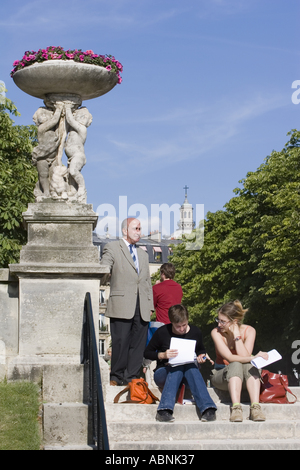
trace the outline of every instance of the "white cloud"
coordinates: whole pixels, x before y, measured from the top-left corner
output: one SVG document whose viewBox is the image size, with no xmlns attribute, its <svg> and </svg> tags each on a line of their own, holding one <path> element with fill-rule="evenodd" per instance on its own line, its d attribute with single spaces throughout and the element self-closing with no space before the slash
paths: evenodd
<svg viewBox="0 0 300 470">
<path fill-rule="evenodd" d="M 177 162 L 191 160 L 195 158 L 202 158 L 245 130 L 245 124 L 257 117 L 286 105 L 285 97 L 277 95 L 262 96 L 258 94 L 250 99 L 239 100 L 224 99 L 204 108 L 196 105 L 193 109 L 187 108 L 172 110 L 164 115 L 159 115 L 146 118 L 142 117 L 134 119 L 140 131 L 139 133 L 133 125 L 133 121 L 129 120 L 130 129 L 134 129 L 134 135 L 130 131 L 124 139 L 111 138 L 109 142 L 111 150 L 110 157 L 105 159 L 106 171 L 110 171 L 110 176 L 116 178 L 130 174 L 130 168 L 135 167 L 135 173 L 142 174 L 149 172 L 149 164 L 161 168 Z M 150 130 L 146 124 L 153 123 Z M 165 131 L 161 131 L 164 124 L 166 125 Z"/>
<path fill-rule="evenodd" d="M 137 0 L 116 0 L 112 1 L 102 0 L 86 0 L 83 5 L 82 0 L 74 0 L 70 3 L 62 0 L 35 0 L 26 3 L 15 1 L 15 7 L 2 7 L 2 13 L 0 21 L 0 25 L 4 27 L 28 27 L 33 24 L 37 30 L 42 29 L 48 26 L 55 30 L 64 27 L 72 25 L 73 28 L 91 27 L 96 25 L 113 29 L 117 28 L 123 30 L 134 27 L 140 29 L 159 23 L 166 21 L 181 14 L 183 8 L 166 7 L 154 8 L 152 3 L 148 4 Z"/>
</svg>

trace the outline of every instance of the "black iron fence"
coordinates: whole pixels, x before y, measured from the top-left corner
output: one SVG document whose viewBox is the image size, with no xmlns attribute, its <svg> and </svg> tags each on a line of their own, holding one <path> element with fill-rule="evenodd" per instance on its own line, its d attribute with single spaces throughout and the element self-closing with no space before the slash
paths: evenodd
<svg viewBox="0 0 300 470">
<path fill-rule="evenodd" d="M 91 406 L 92 432 L 92 444 L 96 446 L 97 450 L 109 450 L 109 444 L 105 411 L 99 359 L 98 348 L 98 338 L 96 338 L 90 293 L 87 293 L 85 298 L 84 313 L 84 327 L 83 335 L 84 339 L 83 346 L 83 363 L 89 365 L 89 402 Z"/>
</svg>

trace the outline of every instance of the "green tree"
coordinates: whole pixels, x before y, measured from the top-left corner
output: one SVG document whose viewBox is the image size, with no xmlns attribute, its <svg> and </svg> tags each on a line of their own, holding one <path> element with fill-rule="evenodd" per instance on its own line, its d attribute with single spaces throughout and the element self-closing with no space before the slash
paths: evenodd
<svg viewBox="0 0 300 470">
<path fill-rule="evenodd" d="M 177 269 L 177 281 L 182 284 L 185 303 L 189 308 L 193 322 L 201 326 L 208 339 L 217 308 L 225 302 L 238 298 L 248 308 L 247 321 L 258 329 L 257 348 L 267 350 L 276 346 L 282 353 L 291 354 L 291 343 L 299 336 L 300 324 L 300 306 L 299 302 L 300 280 L 300 132 L 294 130 L 289 133 L 290 140 L 281 152 L 274 151 L 256 171 L 248 173 L 246 178 L 240 182 L 242 187 L 234 190 L 235 196 L 225 205 L 223 210 L 206 214 L 204 247 L 198 251 L 186 251 L 186 242 L 174 249 L 172 260 Z"/>
<path fill-rule="evenodd" d="M 1 95 L 0 108 L 0 267 L 5 268 L 8 264 L 18 262 L 19 258 L 19 253 L 22 245 L 26 244 L 27 237 L 25 229 L 22 226 L 22 213 L 27 209 L 28 203 L 34 201 L 33 190 L 37 180 L 37 172 L 31 163 L 31 155 L 33 148 L 36 144 L 36 128 L 34 125 L 26 126 L 15 125 L 10 115 L 19 116 L 16 106 L 8 99 Z"/>
</svg>

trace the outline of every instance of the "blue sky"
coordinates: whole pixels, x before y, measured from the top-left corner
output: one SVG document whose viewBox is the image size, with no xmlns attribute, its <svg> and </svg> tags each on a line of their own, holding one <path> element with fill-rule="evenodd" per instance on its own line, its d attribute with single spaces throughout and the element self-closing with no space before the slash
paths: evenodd
<svg viewBox="0 0 300 470">
<path fill-rule="evenodd" d="M 43 103 L 18 89 L 9 75 L 14 61 L 22 58 L 24 51 L 60 45 L 66 49 L 91 49 L 97 54 L 113 54 L 124 66 L 123 82 L 106 95 L 83 103 L 93 115 L 93 122 L 88 131 L 86 147 L 87 164 L 83 170 L 88 192 L 88 202 L 93 204 L 95 212 L 101 204 L 112 204 L 118 210 L 120 196 L 127 196 L 128 207 L 134 204 L 144 204 L 151 215 L 150 204 L 182 204 L 184 197 L 183 186 L 189 185 L 189 201 L 194 204 L 204 204 L 205 213 L 220 210 L 233 195 L 233 190 L 249 171 L 255 171 L 272 150 L 281 150 L 288 139 L 285 134 L 300 123 L 300 106 L 292 103 L 292 83 L 300 78 L 299 16 L 300 4 L 298 0 L 127 0 L 47 1 L 2 0 L 0 8 L 0 38 L 1 46 L 0 79 L 4 81 L 8 90 L 7 97 L 14 101 L 21 115 L 15 122 L 19 124 L 30 124 L 34 113 Z"/>
</svg>

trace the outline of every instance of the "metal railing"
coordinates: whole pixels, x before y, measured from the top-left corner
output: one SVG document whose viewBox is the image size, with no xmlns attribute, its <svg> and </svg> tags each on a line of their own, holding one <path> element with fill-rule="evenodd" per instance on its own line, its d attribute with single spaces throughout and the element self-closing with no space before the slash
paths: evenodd
<svg viewBox="0 0 300 470">
<path fill-rule="evenodd" d="M 98 339 L 96 338 L 90 293 L 86 293 L 84 308 L 83 343 L 83 363 L 89 365 L 89 402 L 91 406 L 92 430 L 92 440 L 98 451 L 99 450 L 109 450 L 109 443 L 103 394 L 98 349 Z"/>
</svg>

